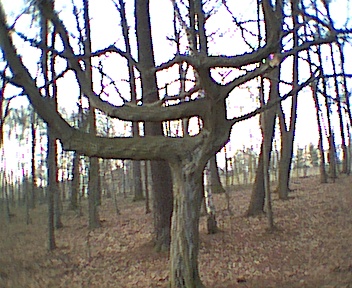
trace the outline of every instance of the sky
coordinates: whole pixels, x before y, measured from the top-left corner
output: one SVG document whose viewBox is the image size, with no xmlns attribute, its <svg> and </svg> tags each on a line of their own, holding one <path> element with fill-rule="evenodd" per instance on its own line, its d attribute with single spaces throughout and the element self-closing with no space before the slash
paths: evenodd
<svg viewBox="0 0 352 288">
<path fill-rule="evenodd" d="M 117 43 L 119 47 L 123 48 L 121 32 L 117 29 L 119 18 L 111 0 L 90 1 L 91 9 L 91 18 L 93 51 L 99 49 L 105 48 L 113 42 Z M 175 51 L 175 46 L 169 41 L 164 41 L 172 35 L 173 25 L 173 15 L 171 1 L 151 0 L 151 16 L 154 47 L 156 59 L 156 65 L 168 60 Z M 211 53 L 237 54 L 244 52 L 247 48 L 244 44 L 239 33 L 228 28 L 232 26 L 232 19 L 223 6 L 218 5 L 219 10 L 207 26 L 209 33 L 213 33 L 209 47 Z M 298 101 L 298 112 L 296 138 L 295 146 L 304 147 L 310 143 L 317 144 L 318 140 L 316 121 L 314 111 L 314 103 L 307 88 L 300 93 Z M 252 146 L 258 153 L 261 141 L 261 134 L 258 122 L 258 117 L 233 125 L 231 141 L 226 150 L 233 153 L 238 149 Z M 250 89 L 244 85 L 235 89 L 228 99 L 229 112 L 227 117 L 239 116 L 243 113 L 249 112 L 257 107 L 258 103 L 255 97 L 258 90 Z M 118 83 L 120 91 L 125 95 L 129 94 L 125 62 L 119 57 L 111 55 L 103 58 L 104 69 L 116 79 L 121 79 Z M 64 78 L 58 81 L 59 105 L 64 107 L 68 110 L 77 109 L 75 101 L 68 105 L 67 95 L 78 95 L 78 86 L 71 74 L 67 74 Z M 348 0 L 336 0 L 331 3 L 332 18 L 336 19 L 336 27 L 343 27 L 350 9 L 340 9 L 347 6 Z M 75 27 L 76 23 L 70 9 L 65 9 L 72 6 L 70 0 L 56 0 L 57 8 L 60 12 L 60 16 L 64 19 L 67 26 Z M 255 13 L 250 7 L 250 4 L 256 1 L 248 1 L 249 5 L 243 5 L 244 1 L 228 1 L 228 5 L 235 5 L 240 20 L 245 20 L 247 15 Z M 36 63 L 40 52 L 28 47 L 23 47 L 19 50 L 24 56 L 28 53 L 33 53 L 31 57 L 22 57 L 32 69 L 32 74 L 36 73 L 37 67 Z M 29 15 L 24 15 L 20 20 L 17 27 L 26 32 L 31 31 L 35 34 L 35 29 L 28 30 Z M 23 0 L 2 0 L 10 8 L 15 10 L 23 7 Z M 157 76 L 161 86 L 170 81 L 170 75 L 173 73 L 171 69 Z M 286 63 L 282 69 L 283 76 L 290 80 L 291 74 L 290 64 Z M 15 145 L 12 140 L 6 148 L 10 158 L 14 157 L 11 152 L 16 153 Z M 13 102 L 13 106 L 26 105 L 27 101 L 23 97 Z M 132 1 L 127 1 L 126 7 L 128 15 L 133 15 Z M 7 95 L 19 93 L 17 89 L 7 89 Z M 284 106 L 289 107 L 290 100 L 286 100 Z M 217 30 L 216 24 L 221 24 L 221 29 Z M 129 24 L 132 25 L 132 18 L 128 18 Z M 229 77 L 234 77 L 235 72 L 231 72 Z M 132 39 L 132 45 L 136 48 L 136 43 Z M 116 100 L 115 105 L 122 101 Z M 112 88 L 108 92 L 113 93 Z M 222 155 L 218 158 L 223 159 Z"/>
</svg>

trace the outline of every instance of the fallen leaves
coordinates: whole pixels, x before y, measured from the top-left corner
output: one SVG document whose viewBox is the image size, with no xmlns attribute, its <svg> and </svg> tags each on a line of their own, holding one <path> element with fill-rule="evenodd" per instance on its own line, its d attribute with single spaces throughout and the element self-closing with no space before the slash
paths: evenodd
<svg viewBox="0 0 352 288">
<path fill-rule="evenodd" d="M 350 190 L 352 177 L 341 176 L 337 183 L 323 185 L 318 183 L 318 177 L 305 178 L 291 185 L 294 190 L 291 194 L 295 198 L 288 201 L 277 201 L 277 195 L 273 195 L 274 220 L 279 230 L 268 234 L 265 229 L 267 221 L 264 217 L 250 218 L 244 217 L 250 198 L 250 189 L 236 191 L 236 186 L 230 191 L 231 203 L 235 215 L 228 215 L 226 208 L 226 200 L 224 195 L 214 195 L 214 201 L 218 212 L 217 217 L 220 232 L 211 236 L 206 233 L 206 218 L 202 218 L 200 224 L 201 237 L 199 260 L 200 273 L 205 286 L 213 288 L 258 287 L 347 287 L 352 281 L 352 194 Z M 10 226 L 0 223 L 0 287 L 103 287 L 167 287 L 168 277 L 168 253 L 154 253 L 152 243 L 152 214 L 145 215 L 144 202 L 131 203 L 130 200 L 118 197 L 122 215 L 116 216 L 112 202 L 104 199 L 100 217 L 105 220 L 103 227 L 88 233 L 86 216 L 78 217 L 72 212 L 64 210 L 63 218 L 64 228 L 56 232 L 58 249 L 52 253 L 46 253 L 46 207 L 42 206 L 31 212 L 33 224 L 28 226 L 24 225 L 25 214 L 22 210 L 16 211 L 16 217 Z"/>
</svg>

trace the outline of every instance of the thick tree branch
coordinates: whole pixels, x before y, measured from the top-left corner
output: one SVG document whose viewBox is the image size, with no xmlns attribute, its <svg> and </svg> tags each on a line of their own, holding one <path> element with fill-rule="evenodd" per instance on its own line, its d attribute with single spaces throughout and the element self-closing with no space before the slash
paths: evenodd
<svg viewBox="0 0 352 288">
<path fill-rule="evenodd" d="M 196 136 L 192 137 L 172 137 L 156 136 L 134 137 L 119 137 L 113 138 L 101 137 L 78 131 L 71 136 L 71 138 L 63 142 L 63 146 L 65 150 L 76 151 L 81 154 L 92 157 L 98 157 L 108 159 L 122 159 L 145 160 L 168 160 L 177 159 L 181 156 L 187 154 L 191 155 L 193 150 L 206 140 L 208 134 L 202 132 Z"/>
</svg>

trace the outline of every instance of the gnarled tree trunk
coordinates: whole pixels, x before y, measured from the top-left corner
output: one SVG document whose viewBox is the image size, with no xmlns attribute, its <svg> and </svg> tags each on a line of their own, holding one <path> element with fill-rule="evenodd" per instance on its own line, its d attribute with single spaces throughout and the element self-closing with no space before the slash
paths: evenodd
<svg viewBox="0 0 352 288">
<path fill-rule="evenodd" d="M 202 169 L 198 169 L 190 162 L 186 163 L 170 163 L 173 182 L 174 201 L 173 210 L 171 236 L 170 259 L 171 263 L 170 272 L 170 287 L 173 288 L 193 288 L 204 287 L 200 279 L 198 268 L 199 236 L 199 224 L 200 210 L 202 198 Z"/>
</svg>

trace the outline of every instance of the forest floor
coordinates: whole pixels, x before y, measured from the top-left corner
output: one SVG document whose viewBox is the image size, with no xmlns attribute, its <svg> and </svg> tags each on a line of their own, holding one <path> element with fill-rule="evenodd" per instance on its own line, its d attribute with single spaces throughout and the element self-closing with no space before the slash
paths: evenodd
<svg viewBox="0 0 352 288">
<path fill-rule="evenodd" d="M 289 288 L 298 287 L 345 288 L 352 287 L 352 176 L 340 176 L 336 183 L 320 184 L 318 177 L 292 179 L 291 188 L 295 190 L 289 195 L 293 198 L 286 201 L 279 201 L 276 194 L 273 195 L 273 210 L 277 231 L 270 233 L 266 232 L 267 222 L 265 217 L 249 218 L 244 217 L 250 198 L 250 187 L 233 187 L 229 190 L 232 215 L 227 210 L 225 195 L 213 195 L 217 211 L 217 219 L 220 232 L 209 236 L 206 231 L 206 220 L 202 216 L 200 228 L 201 239 L 199 261 L 201 277 L 207 288 L 254 287 L 262 288 L 269 287 Z M 100 212 L 102 223 L 102 227 L 91 232 L 87 231 L 87 213 L 78 217 L 74 212 L 64 209 L 62 220 L 65 227 L 55 232 L 58 249 L 50 253 L 46 250 L 47 225 L 45 204 L 31 211 L 32 224 L 26 226 L 24 209 L 13 209 L 12 224 L 6 224 L 2 215 L 0 219 L 0 288 L 81 287 L 167 287 L 168 275 L 168 253 L 155 253 L 151 244 L 152 234 L 152 214 L 145 214 L 144 202 L 133 202 L 120 196 L 118 201 L 121 214 L 117 216 L 112 199 L 104 199 Z"/>
</svg>

